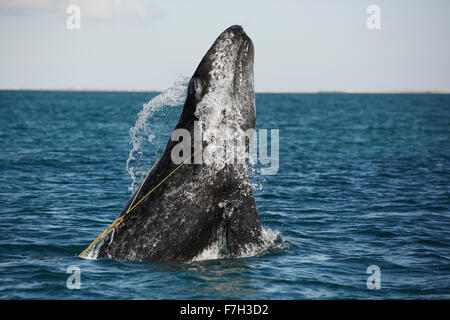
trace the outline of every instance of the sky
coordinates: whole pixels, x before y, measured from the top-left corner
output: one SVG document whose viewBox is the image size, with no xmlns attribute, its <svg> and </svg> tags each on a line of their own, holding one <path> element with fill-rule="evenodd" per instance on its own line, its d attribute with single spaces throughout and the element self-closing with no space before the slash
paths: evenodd
<svg viewBox="0 0 450 320">
<path fill-rule="evenodd" d="M 255 90 L 260 91 L 296 92 L 335 91 L 450 90 L 450 1 L 446 0 L 339 0 L 298 0 L 260 1 L 166 0 L 0 0 L 0 88 L 135 90 L 159 90 L 169 87 L 181 76 L 191 76 L 203 56 L 219 34 L 232 24 L 241 24 L 255 44 Z M 65 11 L 72 3 L 80 8 L 80 29 L 69 29 L 66 24 L 71 15 Z M 380 29 L 369 29 L 366 22 L 373 15 L 366 11 L 371 4 L 380 8 L 379 23 Z"/>
</svg>

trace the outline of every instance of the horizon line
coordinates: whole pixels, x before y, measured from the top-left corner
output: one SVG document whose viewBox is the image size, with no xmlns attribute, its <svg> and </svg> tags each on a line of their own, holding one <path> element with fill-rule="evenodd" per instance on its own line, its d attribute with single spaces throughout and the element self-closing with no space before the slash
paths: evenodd
<svg viewBox="0 0 450 320">
<path fill-rule="evenodd" d="M 270 94 L 319 94 L 323 93 L 328 94 L 332 93 L 351 94 L 450 94 L 450 90 L 445 90 L 433 89 L 429 90 L 425 89 L 397 89 L 375 90 L 353 89 L 346 89 L 344 90 L 300 90 L 296 91 L 290 90 L 255 90 L 255 93 Z M 106 89 L 102 88 L 0 88 L 0 91 L 33 91 L 78 92 L 136 92 L 136 93 L 152 92 L 159 93 L 167 89 L 140 89 L 110 88 Z"/>
</svg>

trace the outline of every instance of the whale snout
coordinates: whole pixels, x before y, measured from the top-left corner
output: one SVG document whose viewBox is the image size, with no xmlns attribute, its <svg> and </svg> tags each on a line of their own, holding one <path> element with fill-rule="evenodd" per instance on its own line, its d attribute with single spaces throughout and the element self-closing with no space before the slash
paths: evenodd
<svg viewBox="0 0 450 320">
<path fill-rule="evenodd" d="M 232 32 L 236 34 L 239 33 L 245 33 L 243 27 L 240 25 L 233 25 L 231 26 L 224 31 L 225 32 Z"/>
<path fill-rule="evenodd" d="M 185 112 L 182 115 L 184 119 L 198 119 L 200 114 L 217 113 L 221 115 L 214 118 L 218 121 L 222 117 L 224 108 L 227 122 L 230 126 L 239 127 L 245 130 L 255 127 L 254 78 L 253 73 L 254 49 L 252 41 L 240 25 L 233 25 L 221 33 L 203 58 L 193 75 L 188 86 Z M 237 115 L 230 116 L 230 112 Z M 215 127 L 216 123 L 210 126 Z"/>
<path fill-rule="evenodd" d="M 248 35 L 247 34 L 244 30 L 242 26 L 238 25 L 233 25 L 222 32 L 222 34 L 218 37 L 218 41 L 227 39 L 231 39 L 235 46 L 236 45 L 246 45 L 252 42 Z"/>
<path fill-rule="evenodd" d="M 249 91 L 249 94 L 253 94 L 253 71 L 254 49 L 252 41 L 241 25 L 232 25 L 222 32 L 202 59 L 193 76 L 189 84 L 188 98 L 196 101 L 200 101 L 206 93 L 216 90 L 218 88 L 229 88 L 234 91 Z"/>
<path fill-rule="evenodd" d="M 212 81 L 225 78 L 225 74 L 253 72 L 254 49 L 252 41 L 241 25 L 233 25 L 222 32 L 204 58 L 202 64 L 209 66 L 203 70 L 207 69 Z"/>
</svg>

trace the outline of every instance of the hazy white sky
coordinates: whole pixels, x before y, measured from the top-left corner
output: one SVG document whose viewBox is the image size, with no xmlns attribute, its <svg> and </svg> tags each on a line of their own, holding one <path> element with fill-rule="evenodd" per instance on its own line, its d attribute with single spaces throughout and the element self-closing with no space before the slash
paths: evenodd
<svg viewBox="0 0 450 320">
<path fill-rule="evenodd" d="M 179 75 L 190 76 L 211 44 L 224 29 L 233 24 L 241 24 L 255 44 L 255 86 L 258 91 L 375 90 L 450 90 L 450 0 L 370 0 L 253 1 L 237 0 L 216 1 L 208 0 L 151 1 L 136 0 L 0 0 L 0 88 L 40 88 L 157 89 L 169 87 Z M 68 30 L 66 26 L 67 15 L 66 10 L 69 4 L 77 4 L 81 9 L 81 30 Z M 366 25 L 368 6 L 374 4 L 381 8 L 381 30 L 369 30 Z"/>
</svg>

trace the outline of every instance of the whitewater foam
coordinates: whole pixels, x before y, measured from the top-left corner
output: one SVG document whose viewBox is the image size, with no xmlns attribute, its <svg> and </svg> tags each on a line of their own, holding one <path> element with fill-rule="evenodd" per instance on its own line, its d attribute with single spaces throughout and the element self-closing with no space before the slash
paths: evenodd
<svg viewBox="0 0 450 320">
<path fill-rule="evenodd" d="M 281 233 L 277 230 L 273 230 L 269 228 L 263 228 L 261 234 L 262 238 L 262 242 L 258 245 L 250 245 L 245 248 L 238 257 L 232 257 L 235 258 L 243 258 L 263 255 L 269 253 L 273 251 L 279 251 L 287 248 L 288 244 L 281 236 Z M 230 258 L 223 241 L 219 240 L 210 246 L 205 249 L 198 255 L 190 261 L 193 262 Z"/>
</svg>

